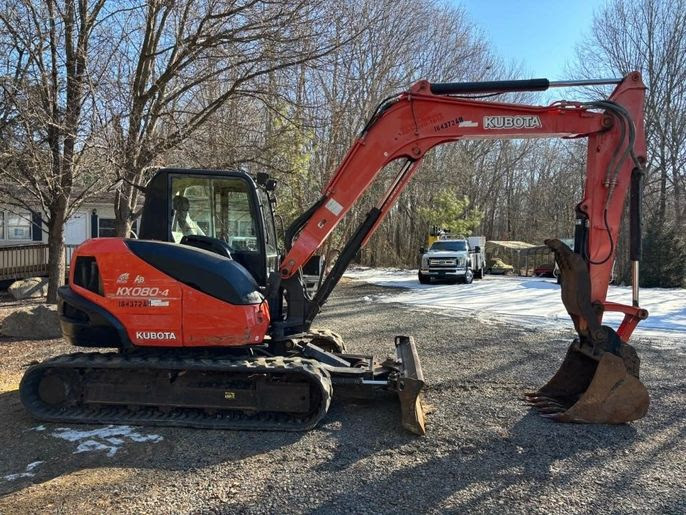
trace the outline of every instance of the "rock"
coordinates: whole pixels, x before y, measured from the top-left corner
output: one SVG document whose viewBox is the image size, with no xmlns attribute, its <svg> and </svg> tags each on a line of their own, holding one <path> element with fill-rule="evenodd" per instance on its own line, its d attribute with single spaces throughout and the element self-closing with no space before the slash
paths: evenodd
<svg viewBox="0 0 686 515">
<path fill-rule="evenodd" d="M 47 295 L 48 285 L 48 278 L 33 277 L 31 278 L 15 281 L 8 289 L 9 293 L 17 300 L 21 300 L 29 298 L 39 297 L 43 297 Z"/>
<path fill-rule="evenodd" d="M 0 333 L 5 336 L 15 337 L 29 340 L 32 339 L 47 339 L 58 338 L 62 336 L 58 318 L 56 305 L 37 305 L 37 306 L 17 308 L 9 316 L 5 317 L 0 328 Z"/>
</svg>

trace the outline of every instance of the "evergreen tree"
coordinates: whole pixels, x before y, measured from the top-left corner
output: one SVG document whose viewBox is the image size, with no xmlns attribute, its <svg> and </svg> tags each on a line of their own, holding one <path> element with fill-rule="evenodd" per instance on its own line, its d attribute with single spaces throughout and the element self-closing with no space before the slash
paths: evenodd
<svg viewBox="0 0 686 515">
<path fill-rule="evenodd" d="M 436 226 L 447 231 L 452 234 L 468 236 L 479 225 L 484 214 L 476 209 L 470 209 L 470 203 L 467 195 L 461 198 L 451 191 L 445 190 L 438 193 L 433 202 L 433 207 L 429 208 L 423 207 L 419 209 L 420 218 L 429 226 Z"/>
<path fill-rule="evenodd" d="M 682 287 L 686 282 L 686 244 L 681 233 L 674 224 L 660 223 L 657 216 L 649 221 L 643 243 L 643 258 L 641 262 L 641 287 Z"/>
</svg>

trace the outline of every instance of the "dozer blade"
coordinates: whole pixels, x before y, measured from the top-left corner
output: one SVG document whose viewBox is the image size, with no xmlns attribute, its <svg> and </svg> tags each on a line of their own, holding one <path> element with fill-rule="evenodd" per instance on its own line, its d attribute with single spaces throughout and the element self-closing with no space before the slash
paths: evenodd
<svg viewBox="0 0 686 515">
<path fill-rule="evenodd" d="M 400 363 L 399 375 L 397 385 L 397 390 L 401 406 L 402 425 L 406 430 L 419 435 L 426 434 L 425 423 L 425 413 L 422 405 L 421 392 L 424 386 L 424 377 L 413 337 L 403 336 L 396 336 L 395 341 L 397 359 Z"/>
<path fill-rule="evenodd" d="M 599 358 L 590 357 L 579 348 L 576 342 L 571 345 L 559 370 L 550 381 L 537 392 L 526 394 L 526 400 L 544 416 L 561 422 L 620 424 L 642 418 L 647 412 L 649 404 L 649 395 L 645 387 L 632 372 L 637 371 L 638 363 L 634 361 L 635 351 L 626 344 L 622 344 L 622 358 L 610 352 L 603 352 Z"/>
<path fill-rule="evenodd" d="M 558 240 L 545 240 L 547 244 L 555 253 L 562 277 L 562 301 L 573 321 L 579 337 L 571 345 L 560 368 L 550 381 L 537 392 L 526 394 L 525 399 L 544 416 L 561 422 L 620 424 L 642 418 L 647 412 L 649 404 L 649 394 L 639 379 L 640 361 L 634 348 L 622 341 L 614 330 L 599 323 L 598 308 L 591 303 L 591 285 L 587 264 L 580 255 L 574 253 Z"/>
</svg>

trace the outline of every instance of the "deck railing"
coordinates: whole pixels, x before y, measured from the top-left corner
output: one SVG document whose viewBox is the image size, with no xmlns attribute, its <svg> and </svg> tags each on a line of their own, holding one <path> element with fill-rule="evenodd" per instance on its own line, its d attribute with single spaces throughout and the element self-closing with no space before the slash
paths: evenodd
<svg viewBox="0 0 686 515">
<path fill-rule="evenodd" d="M 29 245 L 18 245 L 14 246 L 0 247 L 0 281 L 15 280 L 31 277 L 48 276 L 48 244 L 31 244 Z M 78 245 L 65 245 L 65 268 L 68 269 L 71 258 L 74 251 Z"/>
</svg>

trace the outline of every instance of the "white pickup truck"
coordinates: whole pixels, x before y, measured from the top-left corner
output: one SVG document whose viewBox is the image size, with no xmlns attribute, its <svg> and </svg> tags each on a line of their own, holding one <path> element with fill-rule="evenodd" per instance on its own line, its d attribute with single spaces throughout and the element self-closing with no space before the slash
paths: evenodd
<svg viewBox="0 0 686 515">
<path fill-rule="evenodd" d="M 419 282 L 427 285 L 432 279 L 443 280 L 461 281 L 468 284 L 476 277 L 483 278 L 485 267 L 485 258 L 483 250 L 485 246 L 485 236 L 475 236 L 467 238 L 444 236 L 438 240 L 434 241 L 429 249 L 420 248 L 421 260 L 418 276 Z"/>
</svg>

